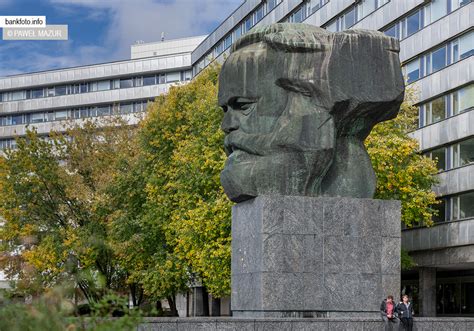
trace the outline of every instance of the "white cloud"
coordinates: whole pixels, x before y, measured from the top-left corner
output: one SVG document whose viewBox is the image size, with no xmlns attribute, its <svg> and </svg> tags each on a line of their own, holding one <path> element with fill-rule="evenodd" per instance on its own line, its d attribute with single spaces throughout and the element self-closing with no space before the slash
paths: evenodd
<svg viewBox="0 0 474 331">
<path fill-rule="evenodd" d="M 239 5 L 244 0 L 171 0 L 158 2 L 151 0 L 122 1 L 62 0 L 50 0 L 54 3 L 64 6 L 81 6 L 97 12 L 99 17 L 104 17 L 100 14 L 106 9 L 111 16 L 105 41 L 105 46 L 119 58 L 129 57 L 130 47 L 136 40 L 143 40 L 147 42 L 160 40 L 163 31 L 166 39 L 170 39 L 200 35 L 209 33 Z"/>
</svg>

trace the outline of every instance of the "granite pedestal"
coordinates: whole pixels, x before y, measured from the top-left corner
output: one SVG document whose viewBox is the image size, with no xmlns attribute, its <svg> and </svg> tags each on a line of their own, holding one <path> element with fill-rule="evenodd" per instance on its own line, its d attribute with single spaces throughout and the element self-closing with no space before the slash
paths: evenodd
<svg viewBox="0 0 474 331">
<path fill-rule="evenodd" d="M 362 318 L 379 318 L 380 302 L 389 294 L 397 296 L 400 290 L 400 202 L 368 199 L 288 196 L 260 196 L 254 199 L 236 204 L 232 211 L 232 284 L 231 307 L 234 317 L 324 317 L 328 318 L 356 316 Z"/>
</svg>

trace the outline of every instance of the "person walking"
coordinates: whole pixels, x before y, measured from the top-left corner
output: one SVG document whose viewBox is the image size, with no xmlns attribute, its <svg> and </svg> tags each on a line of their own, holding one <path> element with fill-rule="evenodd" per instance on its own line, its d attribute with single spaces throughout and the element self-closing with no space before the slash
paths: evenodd
<svg viewBox="0 0 474 331">
<path fill-rule="evenodd" d="M 399 329 L 399 320 L 396 315 L 396 305 L 393 299 L 393 295 L 388 295 L 387 298 L 382 301 L 380 308 L 381 313 L 383 322 L 384 322 L 384 330 L 386 331 L 390 331 L 390 330 L 394 331 Z"/>
<path fill-rule="evenodd" d="M 404 294 L 402 297 L 402 302 L 401 302 L 396 306 L 396 310 L 400 319 L 401 325 L 401 330 L 412 331 L 413 329 L 413 320 L 414 312 L 412 303 L 409 300 L 408 295 Z"/>
</svg>

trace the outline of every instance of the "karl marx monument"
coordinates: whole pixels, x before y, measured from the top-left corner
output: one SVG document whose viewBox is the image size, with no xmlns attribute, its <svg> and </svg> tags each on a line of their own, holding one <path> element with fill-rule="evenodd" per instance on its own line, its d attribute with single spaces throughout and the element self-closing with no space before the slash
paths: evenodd
<svg viewBox="0 0 474 331">
<path fill-rule="evenodd" d="M 223 65 L 219 80 L 219 103 L 225 112 L 222 127 L 225 134 L 224 145 L 228 158 L 221 176 L 221 182 L 228 197 L 236 203 L 232 212 L 232 288 L 231 309 L 236 317 L 309 317 L 376 316 L 380 302 L 387 293 L 395 295 L 400 291 L 400 205 L 398 201 L 373 200 L 376 178 L 363 141 L 377 123 L 396 117 L 404 95 L 404 83 L 400 67 L 398 41 L 375 31 L 356 30 L 334 33 L 306 24 L 274 24 L 252 30 L 234 43 L 231 53 Z"/>
</svg>

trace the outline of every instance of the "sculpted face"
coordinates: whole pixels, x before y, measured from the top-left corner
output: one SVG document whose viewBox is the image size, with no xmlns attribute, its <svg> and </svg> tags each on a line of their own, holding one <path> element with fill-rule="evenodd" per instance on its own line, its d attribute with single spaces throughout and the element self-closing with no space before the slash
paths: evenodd
<svg viewBox="0 0 474 331">
<path fill-rule="evenodd" d="M 222 69 L 220 80 L 228 83 L 220 85 L 219 96 L 219 103 L 225 111 L 222 128 L 225 133 L 224 147 L 228 158 L 220 179 L 226 192 L 233 201 L 242 201 L 260 194 L 269 193 L 294 195 L 311 192 L 317 188 L 318 179 L 329 167 L 334 145 L 334 127 L 332 119 L 326 110 L 318 105 L 312 97 L 295 90 L 291 90 L 291 86 L 286 86 L 285 77 L 281 69 L 285 64 L 285 59 L 276 51 L 264 43 L 257 43 L 245 47 L 231 54 Z"/>
<path fill-rule="evenodd" d="M 363 143 L 375 123 L 395 117 L 403 99 L 404 87 L 398 56 L 398 41 L 376 32 L 364 31 L 349 31 L 341 33 L 330 33 L 320 28 L 303 24 L 275 24 L 262 28 L 253 30 L 235 43 L 231 54 L 224 63 L 219 79 L 219 104 L 225 112 L 221 128 L 225 133 L 224 147 L 228 158 L 221 176 L 221 182 L 227 195 L 232 201 L 239 202 L 264 194 L 321 196 L 344 196 L 372 198 L 375 188 L 375 175 Z"/>
</svg>

